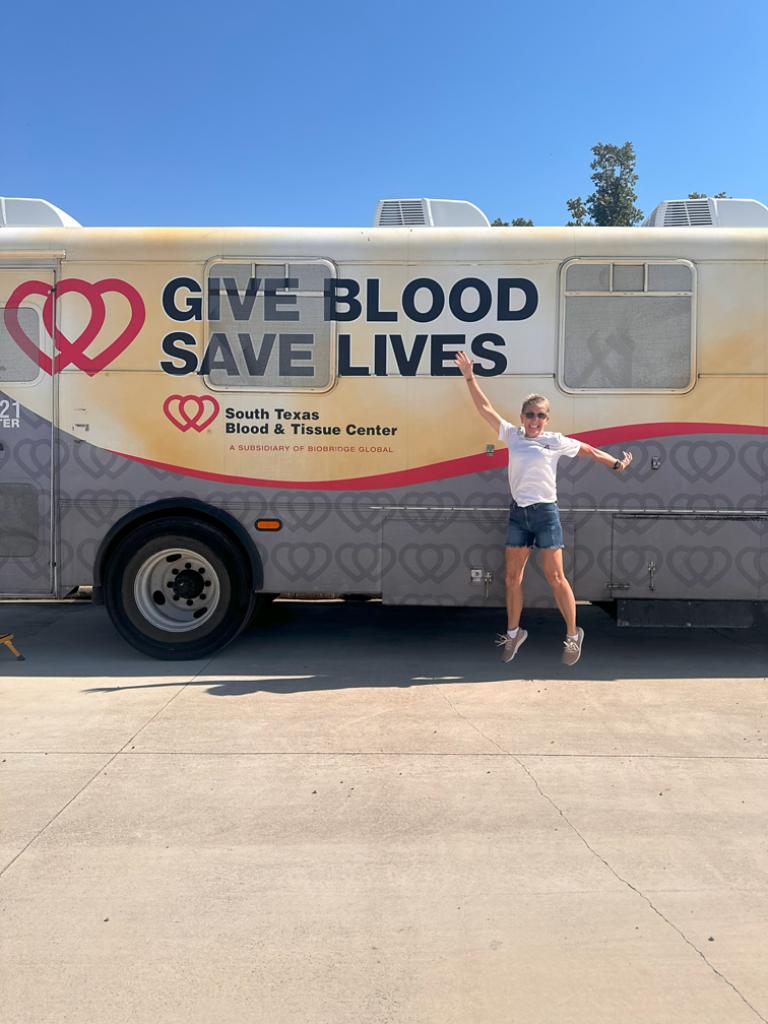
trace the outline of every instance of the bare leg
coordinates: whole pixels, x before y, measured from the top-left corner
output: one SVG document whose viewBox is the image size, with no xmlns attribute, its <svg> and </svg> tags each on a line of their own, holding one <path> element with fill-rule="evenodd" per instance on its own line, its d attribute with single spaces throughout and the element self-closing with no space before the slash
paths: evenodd
<svg viewBox="0 0 768 1024">
<path fill-rule="evenodd" d="M 572 589 L 564 573 L 562 549 L 541 549 L 543 571 L 552 591 L 559 609 L 565 621 L 567 634 L 573 637 L 576 633 L 576 605 Z"/>
<path fill-rule="evenodd" d="M 508 629 L 516 629 L 519 625 L 523 604 L 523 598 L 522 585 L 525 568 L 531 549 L 527 547 L 509 547 L 505 548 L 506 554 L 506 599 L 508 618 Z"/>
</svg>

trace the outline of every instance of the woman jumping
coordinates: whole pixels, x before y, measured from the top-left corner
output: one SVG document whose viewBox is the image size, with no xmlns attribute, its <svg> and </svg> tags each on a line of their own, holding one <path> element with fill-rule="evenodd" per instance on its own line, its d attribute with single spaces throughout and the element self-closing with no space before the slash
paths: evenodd
<svg viewBox="0 0 768 1024">
<path fill-rule="evenodd" d="M 586 456 L 620 473 L 632 463 L 632 453 L 624 451 L 621 460 L 574 438 L 543 430 L 549 419 L 549 403 L 545 396 L 530 394 L 523 403 L 520 418 L 521 427 L 515 427 L 496 412 L 476 381 L 470 360 L 464 352 L 458 352 L 455 361 L 466 381 L 476 409 L 508 447 L 508 477 L 512 497 L 506 541 L 506 598 L 508 621 L 506 634 L 499 637 L 503 662 L 510 662 L 527 638 L 527 631 L 519 626 L 523 603 L 522 585 L 525 568 L 532 545 L 541 550 L 543 570 L 567 627 L 562 662 L 570 667 L 580 659 L 585 631 L 576 625 L 576 605 L 572 589 L 564 573 L 562 550 L 564 545 L 556 491 L 556 470 L 560 457 Z"/>
</svg>

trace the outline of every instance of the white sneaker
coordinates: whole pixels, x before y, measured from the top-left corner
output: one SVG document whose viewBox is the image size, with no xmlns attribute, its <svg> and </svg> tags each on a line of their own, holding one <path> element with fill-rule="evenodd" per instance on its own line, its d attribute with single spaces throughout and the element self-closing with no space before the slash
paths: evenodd
<svg viewBox="0 0 768 1024">
<path fill-rule="evenodd" d="M 584 631 L 580 626 L 577 630 L 577 638 L 573 639 L 566 637 L 562 659 L 562 663 L 568 666 L 572 666 L 577 663 L 581 655 L 582 646 L 584 638 Z"/>
<path fill-rule="evenodd" d="M 502 661 L 505 663 L 511 662 L 519 649 L 525 641 L 528 635 L 526 630 L 519 628 L 514 639 L 507 634 L 501 634 L 496 641 L 497 645 L 503 648 L 501 655 Z"/>
</svg>

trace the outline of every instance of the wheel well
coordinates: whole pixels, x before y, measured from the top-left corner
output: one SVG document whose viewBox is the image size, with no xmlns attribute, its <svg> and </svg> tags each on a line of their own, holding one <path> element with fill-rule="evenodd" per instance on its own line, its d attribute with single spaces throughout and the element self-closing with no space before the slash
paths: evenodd
<svg viewBox="0 0 768 1024">
<path fill-rule="evenodd" d="M 198 521 L 204 521 L 226 533 L 242 552 L 251 570 L 251 588 L 254 593 L 263 589 L 263 567 L 258 551 L 242 524 L 229 513 L 194 499 L 164 499 L 131 511 L 111 527 L 99 546 L 94 563 L 93 590 L 93 601 L 98 604 L 102 604 L 103 569 L 116 545 L 131 531 L 152 521 L 170 516 L 179 516 Z"/>
</svg>

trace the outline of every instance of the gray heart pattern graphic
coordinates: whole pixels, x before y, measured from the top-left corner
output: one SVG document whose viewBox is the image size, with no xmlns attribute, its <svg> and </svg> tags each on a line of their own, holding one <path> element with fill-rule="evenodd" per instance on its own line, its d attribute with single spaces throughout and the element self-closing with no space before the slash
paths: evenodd
<svg viewBox="0 0 768 1024">
<path fill-rule="evenodd" d="M 271 561 L 284 575 L 287 579 L 294 583 L 301 582 L 314 582 L 323 574 L 333 561 L 331 550 L 327 545 L 315 543 L 296 543 L 284 542 L 275 546 L 271 552 Z"/>
<path fill-rule="evenodd" d="M 92 479 L 97 480 L 105 477 L 114 480 L 128 472 L 132 465 L 130 460 L 115 453 L 84 443 L 74 443 L 74 460 L 81 469 Z M 151 467 L 144 466 L 145 470 L 151 471 Z"/>
<path fill-rule="evenodd" d="M 752 440 L 745 443 L 739 448 L 738 458 L 741 465 L 752 478 L 760 482 L 768 481 L 768 437 L 761 440 Z"/>
<path fill-rule="evenodd" d="M 51 470 L 51 443 L 49 439 L 43 439 L 37 440 L 29 438 L 24 438 L 16 443 L 11 450 L 11 461 L 17 466 L 28 476 L 36 480 L 49 475 Z"/>
<path fill-rule="evenodd" d="M 67 584 L 72 583 L 79 583 L 84 578 L 89 578 L 86 574 L 83 578 L 83 572 L 89 573 L 94 563 L 97 549 L 101 539 L 88 538 L 79 543 L 76 548 L 63 538 L 60 542 L 60 574 L 63 582 Z"/>
<path fill-rule="evenodd" d="M 649 572 L 648 568 L 649 562 L 654 561 L 658 571 L 664 562 L 660 550 L 652 546 L 623 545 L 613 551 L 614 571 L 617 581 L 635 583 L 642 583 L 647 581 Z"/>
<path fill-rule="evenodd" d="M 724 547 L 699 545 L 691 547 L 676 547 L 670 551 L 667 560 L 667 567 L 679 581 L 687 585 L 710 588 L 724 577 L 733 563 L 733 558 Z"/>
<path fill-rule="evenodd" d="M 300 492 L 282 491 L 276 493 L 273 500 L 273 506 L 284 523 L 284 527 L 309 533 L 314 532 L 328 520 L 332 513 L 332 508 L 329 499 L 321 492 Z"/>
<path fill-rule="evenodd" d="M 50 574 L 50 568 L 47 557 L 47 548 L 40 553 L 39 549 L 34 555 L 19 558 L 11 557 L 3 558 L 3 565 L 9 569 L 21 574 L 31 581 L 42 581 L 48 579 Z M 46 557 L 44 562 L 41 557 L 44 553 Z"/>
<path fill-rule="evenodd" d="M 497 577 L 505 574 L 505 549 L 503 544 L 483 545 L 476 544 L 471 546 L 464 552 L 463 563 L 467 568 L 478 567 L 493 571 Z"/>
<path fill-rule="evenodd" d="M 678 442 L 670 449 L 670 461 L 677 471 L 690 483 L 700 480 L 711 483 L 717 479 L 734 463 L 736 455 L 732 446 L 722 441 L 708 441 L 700 440 Z"/>
<path fill-rule="evenodd" d="M 336 498 L 335 511 L 341 521 L 354 532 L 365 531 L 373 531 L 379 528 L 385 514 L 381 509 L 402 503 L 389 492 L 369 492 L 343 492 Z"/>
<path fill-rule="evenodd" d="M 382 546 L 372 543 L 348 543 L 340 546 L 335 553 L 337 562 L 346 575 L 354 582 L 359 584 L 366 580 L 378 585 L 381 579 L 389 570 L 395 562 L 395 553 L 389 545 Z"/>
<path fill-rule="evenodd" d="M 768 585 L 768 547 L 747 547 L 736 555 L 736 565 L 743 576 L 757 589 L 764 588 Z"/>
<path fill-rule="evenodd" d="M 664 509 L 665 505 L 661 496 L 653 494 L 645 494 L 629 493 L 622 495 L 613 493 L 606 496 L 606 505 L 614 506 L 625 512 L 640 511 L 654 511 Z M 628 533 L 643 534 L 654 528 L 658 523 L 658 519 L 654 517 L 622 518 L 618 516 L 613 518 L 614 531 L 618 536 Z"/>
<path fill-rule="evenodd" d="M 135 506 L 135 502 L 131 494 L 126 490 L 111 491 L 107 490 L 90 490 L 86 489 L 81 492 L 79 497 L 72 507 L 93 526 L 98 527 L 111 523 Z"/>
<path fill-rule="evenodd" d="M 625 446 L 633 453 L 633 460 L 631 467 L 625 479 L 630 478 L 636 481 L 643 482 L 658 475 L 666 459 L 666 451 L 663 445 L 655 441 L 638 443 L 634 442 Z M 654 468 L 653 462 L 654 458 L 660 460 L 660 465 L 658 469 Z"/>
<path fill-rule="evenodd" d="M 570 484 L 574 484 L 580 481 L 588 474 L 598 468 L 589 458 L 561 458 L 558 462 L 558 477 L 560 481 Z"/>
<path fill-rule="evenodd" d="M 674 509 L 711 511 L 728 510 L 732 508 L 732 503 L 729 497 L 723 494 L 710 495 L 700 494 L 678 495 L 671 503 L 670 507 Z M 710 518 L 683 518 L 676 520 L 678 527 L 690 535 L 696 534 L 713 535 L 721 528 L 722 522 L 714 516 Z"/>
<path fill-rule="evenodd" d="M 431 582 L 439 584 L 443 582 L 455 571 L 460 561 L 458 551 L 452 545 L 420 544 L 411 543 L 403 546 L 399 553 L 399 562 L 401 566 L 410 577 L 421 582 Z"/>
<path fill-rule="evenodd" d="M 575 544 L 572 550 L 573 571 L 574 579 L 579 579 L 585 576 L 589 572 L 596 561 L 595 555 L 591 548 L 581 545 Z"/>
</svg>

